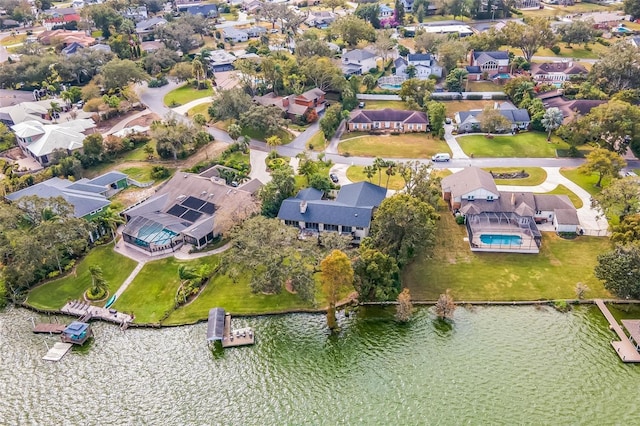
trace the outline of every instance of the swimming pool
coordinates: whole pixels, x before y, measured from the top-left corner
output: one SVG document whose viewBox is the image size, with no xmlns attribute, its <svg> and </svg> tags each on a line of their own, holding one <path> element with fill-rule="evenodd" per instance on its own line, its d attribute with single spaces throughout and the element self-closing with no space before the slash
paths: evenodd
<svg viewBox="0 0 640 426">
<path fill-rule="evenodd" d="M 480 240 L 483 244 L 492 245 L 522 245 L 522 238 L 517 235 L 510 235 L 488 234 L 480 234 Z"/>
<path fill-rule="evenodd" d="M 390 90 L 399 90 L 401 87 L 401 85 L 397 84 L 379 84 L 379 87 L 383 89 Z"/>
<path fill-rule="evenodd" d="M 511 77 L 511 75 L 507 73 L 500 73 L 496 75 L 495 74 L 494 79 L 500 78 L 498 79 L 510 79 Z"/>
</svg>

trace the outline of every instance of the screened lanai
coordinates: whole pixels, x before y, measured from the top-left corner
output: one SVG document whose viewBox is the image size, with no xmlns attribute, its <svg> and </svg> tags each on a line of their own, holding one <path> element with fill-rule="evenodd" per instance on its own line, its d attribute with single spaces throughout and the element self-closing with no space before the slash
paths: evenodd
<svg viewBox="0 0 640 426">
<path fill-rule="evenodd" d="M 179 218 L 169 215 L 160 213 L 146 216 L 138 216 L 129 221 L 123 230 L 122 234 L 125 241 L 134 245 L 147 251 L 156 251 L 174 248 L 182 243 L 182 238 L 179 238 L 179 233 L 190 225 L 189 223 L 180 221 Z"/>
<path fill-rule="evenodd" d="M 477 214 L 466 213 L 466 225 L 469 237 L 469 241 L 472 251 L 512 252 L 529 253 L 538 253 L 541 242 L 541 235 L 532 216 L 523 216 L 510 212 L 485 212 Z"/>
</svg>

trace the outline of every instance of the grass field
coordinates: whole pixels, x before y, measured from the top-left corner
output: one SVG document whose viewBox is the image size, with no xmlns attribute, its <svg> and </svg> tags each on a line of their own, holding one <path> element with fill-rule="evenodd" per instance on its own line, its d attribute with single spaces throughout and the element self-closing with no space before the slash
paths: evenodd
<svg viewBox="0 0 640 426">
<path fill-rule="evenodd" d="M 558 43 L 557 45 L 561 48 L 560 53 L 556 55 L 549 49 L 543 48 L 539 49 L 536 53 L 537 56 L 557 56 L 561 58 L 590 59 L 597 59 L 599 55 L 605 52 L 608 48 L 598 43 L 593 43 L 589 45 L 590 50 L 584 49 L 584 45 L 574 45 L 570 48 L 567 48 L 565 43 Z"/>
<path fill-rule="evenodd" d="M 595 186 L 598 180 L 598 173 L 593 173 L 589 175 L 580 173 L 577 168 L 561 168 L 560 173 L 565 177 L 578 185 L 584 189 L 592 195 L 598 194 L 601 190 L 601 188 Z M 602 187 L 606 187 L 611 181 L 611 177 L 604 177 L 602 183 Z"/>
<path fill-rule="evenodd" d="M 579 197 L 573 192 L 565 186 L 560 184 L 552 191 L 545 193 L 548 194 L 567 195 L 570 200 L 573 204 L 576 209 L 582 208 L 584 204 L 581 198 Z"/>
<path fill-rule="evenodd" d="M 84 292 L 89 288 L 91 281 L 89 270 L 89 266 L 96 265 L 101 267 L 105 278 L 109 285 L 109 291 L 112 295 L 121 285 L 135 267 L 136 262 L 115 252 L 111 243 L 94 249 L 76 265 L 76 270 L 63 278 L 46 283 L 31 290 L 27 300 L 28 304 L 40 309 L 58 310 L 69 300 L 82 299 Z"/>
<path fill-rule="evenodd" d="M 207 103 L 203 104 L 201 104 L 196 106 L 192 108 L 187 112 L 188 116 L 192 117 L 197 114 L 203 114 L 209 121 L 211 118 L 208 113 L 208 109 L 211 104 Z"/>
<path fill-rule="evenodd" d="M 154 180 L 151 176 L 152 167 L 151 163 L 150 165 L 141 167 L 131 167 L 125 168 L 120 170 L 121 172 L 127 174 L 131 178 L 140 182 L 148 182 Z"/>
<path fill-rule="evenodd" d="M 476 157 L 514 157 L 537 158 L 547 158 L 556 156 L 555 149 L 568 149 L 568 145 L 558 138 L 553 139 L 555 143 L 547 143 L 545 134 L 534 132 L 527 132 L 514 135 L 496 135 L 492 138 L 481 135 L 458 136 L 457 140 L 464 152 L 468 155 L 472 154 Z"/>
<path fill-rule="evenodd" d="M 517 179 L 493 179 L 497 185 L 507 185 L 530 186 L 535 186 L 543 183 L 547 179 L 547 174 L 545 170 L 539 167 L 520 167 L 516 168 L 512 167 L 493 167 L 491 168 L 484 168 L 484 170 L 496 173 L 510 173 L 524 171 L 529 175 L 527 178 Z"/>
<path fill-rule="evenodd" d="M 523 15 L 527 17 L 534 17 L 538 16 L 547 17 L 563 17 L 570 14 L 594 12 L 600 11 L 610 12 L 616 10 L 610 6 L 584 2 L 580 2 L 570 6 L 561 6 L 557 5 L 553 6 L 547 6 L 543 9 L 527 10 L 522 11 Z"/>
<path fill-rule="evenodd" d="M 193 87 L 191 83 L 186 83 L 186 84 L 167 93 L 164 98 L 164 104 L 171 107 L 176 106 L 183 105 L 194 100 L 210 96 L 212 96 L 213 92 L 211 88 L 198 90 Z"/>
<path fill-rule="evenodd" d="M 15 34 L 4 38 L 0 41 L 0 45 L 5 46 L 9 46 L 25 42 L 27 38 L 27 34 Z"/>
<path fill-rule="evenodd" d="M 324 150 L 325 148 L 325 139 L 324 135 L 322 131 L 318 131 L 310 138 L 306 145 L 307 149 L 311 149 L 311 150 L 320 152 Z"/>
<path fill-rule="evenodd" d="M 467 82 L 466 92 L 501 92 L 504 90 L 503 87 L 490 81 L 480 81 L 476 82 Z"/>
<path fill-rule="evenodd" d="M 144 145 L 142 145 L 137 148 L 133 150 L 124 153 L 122 157 L 122 161 L 146 161 L 148 158 L 148 154 L 144 152 Z M 148 143 L 154 150 L 153 155 L 157 157 L 156 147 L 156 143 L 155 139 L 151 139 Z"/>
<path fill-rule="evenodd" d="M 367 181 L 369 180 L 363 171 L 364 166 L 350 166 L 346 173 L 347 177 L 350 181 L 355 182 Z M 403 178 L 397 174 L 390 177 L 388 183 L 388 189 L 397 190 L 403 189 L 405 185 L 405 182 Z M 387 177 L 386 172 L 382 171 L 380 181 L 377 173 L 371 180 L 372 183 L 377 184 L 380 182 L 381 186 L 386 186 L 387 182 Z"/>
<path fill-rule="evenodd" d="M 391 135 L 367 135 L 345 140 L 339 144 L 338 150 L 341 155 L 363 156 L 393 158 L 428 158 L 437 153 L 451 153 L 446 142 L 432 138 L 431 136 L 423 133 L 407 133 L 409 134 Z M 352 137 L 357 136 L 351 133 Z"/>
<path fill-rule="evenodd" d="M 493 107 L 495 101 L 491 100 L 467 100 L 455 101 L 443 101 L 446 107 L 446 113 L 447 117 L 453 118 L 456 112 L 472 110 L 482 110 L 486 105 Z"/>
<path fill-rule="evenodd" d="M 574 298 L 576 282 L 584 282 L 590 289 L 586 294 L 587 298 L 612 297 L 592 274 L 597 255 L 610 248 L 608 238 L 582 237 L 571 240 L 564 240 L 552 233 L 543 233 L 542 246 L 539 254 L 481 253 L 471 253 L 468 242 L 463 240 L 466 236 L 466 227 L 456 224 L 450 212 L 442 212 L 436 235 L 436 246 L 431 256 L 421 256 L 408 266 L 403 274 L 403 284 L 408 287 L 414 300 L 435 300 L 449 288 L 455 299 L 471 301 L 496 300 L 528 300 Z"/>
<path fill-rule="evenodd" d="M 135 322 L 142 323 L 158 323 L 175 308 L 175 296 L 180 284 L 178 273 L 178 266 L 188 264 L 196 267 L 206 262 L 217 264 L 219 257 L 211 256 L 187 262 L 179 261 L 172 257 L 147 263 L 138 274 L 130 285 L 113 306 L 117 310 L 135 314 Z"/>
<path fill-rule="evenodd" d="M 377 110 L 389 108 L 392 109 L 405 110 L 409 109 L 406 103 L 402 101 L 395 101 L 373 100 L 365 100 L 365 109 L 370 110 Z"/>
</svg>

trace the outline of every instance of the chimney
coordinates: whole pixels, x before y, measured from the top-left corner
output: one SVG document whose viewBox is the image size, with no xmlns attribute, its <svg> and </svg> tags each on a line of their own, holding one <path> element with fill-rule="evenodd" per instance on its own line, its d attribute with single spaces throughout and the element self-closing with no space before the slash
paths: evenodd
<svg viewBox="0 0 640 426">
<path fill-rule="evenodd" d="M 288 108 L 289 106 L 289 97 L 287 96 L 285 97 L 283 97 L 282 102 L 283 107 Z"/>
<path fill-rule="evenodd" d="M 300 213 L 303 214 L 306 212 L 307 208 L 307 202 L 308 201 L 304 200 L 300 203 Z"/>
<path fill-rule="evenodd" d="M 512 193 L 511 198 L 511 202 L 512 206 L 515 206 L 516 201 L 515 197 L 515 193 Z"/>
</svg>

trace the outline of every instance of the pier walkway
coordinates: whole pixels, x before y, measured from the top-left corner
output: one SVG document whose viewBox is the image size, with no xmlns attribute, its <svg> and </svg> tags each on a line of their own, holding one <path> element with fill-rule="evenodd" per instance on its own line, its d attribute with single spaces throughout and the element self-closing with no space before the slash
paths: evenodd
<svg viewBox="0 0 640 426">
<path fill-rule="evenodd" d="M 612 330 L 617 334 L 621 341 L 611 341 L 611 344 L 622 361 L 628 363 L 640 363 L 640 354 L 633 343 L 631 342 L 622 328 L 601 299 L 595 299 L 596 304 L 609 323 Z"/>
<path fill-rule="evenodd" d="M 62 307 L 61 312 L 70 315 L 80 317 L 81 321 L 86 322 L 91 319 L 99 319 L 125 326 L 132 322 L 132 318 L 130 315 L 115 311 L 115 310 L 90 305 L 81 301 L 69 301 Z"/>
</svg>

